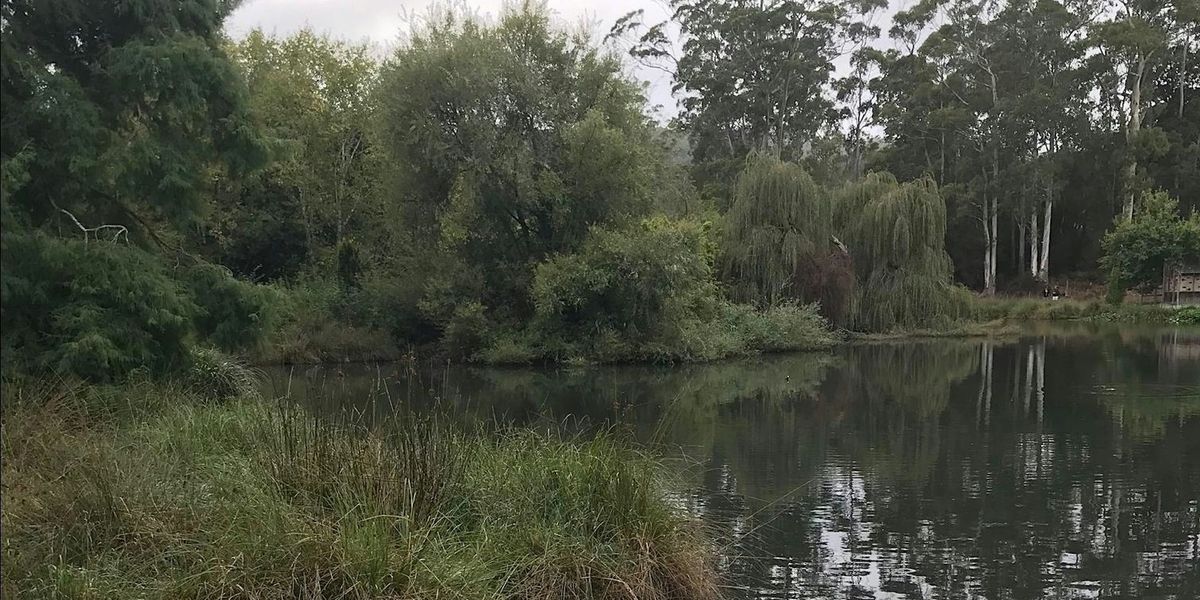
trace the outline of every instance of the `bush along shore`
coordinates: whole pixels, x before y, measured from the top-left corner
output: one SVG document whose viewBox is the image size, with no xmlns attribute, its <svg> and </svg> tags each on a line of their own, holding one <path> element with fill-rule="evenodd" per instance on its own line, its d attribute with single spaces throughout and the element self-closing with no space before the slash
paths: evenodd
<svg viewBox="0 0 1200 600">
<path fill-rule="evenodd" d="M 860 331 L 834 327 L 820 315 L 817 306 L 787 303 L 765 310 L 725 301 L 717 301 L 705 319 L 692 319 L 640 338 L 603 329 L 550 335 L 534 327 L 518 330 L 499 328 L 491 331 L 484 347 L 476 352 L 452 353 L 440 344 L 411 345 L 403 349 L 383 331 L 348 327 L 343 331 L 334 319 L 322 323 L 310 318 L 305 326 L 315 332 L 305 337 L 288 328 L 280 337 L 265 344 L 262 350 L 248 355 L 251 361 L 260 364 L 314 364 L 326 362 L 357 362 L 386 361 L 423 356 L 494 365 L 650 363 L 704 362 L 747 357 L 762 353 L 827 350 L 845 341 L 949 337 L 1007 337 L 1020 334 L 1022 323 L 1045 321 L 1071 321 L 1157 325 L 1200 325 L 1200 307 L 1175 307 L 1159 305 L 1111 304 L 1097 300 L 985 297 L 969 296 L 959 317 L 935 320 L 923 325 L 899 326 L 883 331 Z"/>
<path fill-rule="evenodd" d="M 514 430 L 475 436 L 430 420 L 402 419 L 368 428 L 320 420 L 303 411 L 243 396 L 216 403 L 196 395 L 187 384 L 129 383 L 117 389 L 9 382 L 4 387 L 3 442 L 3 596 L 9 598 L 347 598 L 461 598 L 702 599 L 719 597 L 712 554 L 694 522 L 671 505 L 665 472 L 654 458 L 611 436 L 566 440 L 548 434 Z"/>
</svg>

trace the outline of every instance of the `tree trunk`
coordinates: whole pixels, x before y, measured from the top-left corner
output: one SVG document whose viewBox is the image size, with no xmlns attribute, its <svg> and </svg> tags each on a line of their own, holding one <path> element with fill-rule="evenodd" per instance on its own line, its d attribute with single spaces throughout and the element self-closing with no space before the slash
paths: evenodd
<svg viewBox="0 0 1200 600">
<path fill-rule="evenodd" d="M 1043 338 L 1037 346 L 1036 365 L 1036 382 L 1037 416 L 1038 429 L 1040 433 L 1043 420 L 1045 396 L 1045 341 Z"/>
<path fill-rule="evenodd" d="M 981 379 L 980 396 L 982 407 L 982 415 L 983 427 L 986 431 L 990 423 L 990 411 L 993 389 L 993 375 L 994 349 L 990 342 L 984 341 L 981 347 Z"/>
<path fill-rule="evenodd" d="M 1029 253 L 1030 251 L 1029 273 L 1031 277 L 1036 278 L 1038 273 L 1038 268 L 1040 264 L 1039 247 L 1039 238 L 1038 215 L 1036 207 L 1033 207 L 1030 211 Z"/>
<path fill-rule="evenodd" d="M 1033 376 L 1035 364 L 1035 353 L 1034 346 L 1031 344 L 1027 349 L 1026 358 L 1025 381 L 1023 397 L 1024 415 L 1028 416 L 1031 408 L 1031 404 L 1033 384 Z"/>
<path fill-rule="evenodd" d="M 988 295 L 994 295 L 996 288 L 996 280 L 998 253 L 998 200 L 994 195 L 991 199 L 990 222 L 991 235 L 990 240 L 990 249 L 989 276 L 990 284 L 987 291 Z"/>
<path fill-rule="evenodd" d="M 1018 272 L 1026 263 L 1026 231 L 1027 225 L 1019 220 L 1016 226 L 1019 236 L 1018 249 L 1019 255 L 1017 265 Z"/>
<path fill-rule="evenodd" d="M 1042 225 L 1042 239 L 1041 244 L 1040 259 L 1037 278 L 1043 282 L 1049 282 L 1048 271 L 1048 263 L 1051 238 L 1051 223 L 1054 200 L 1052 194 L 1046 199 L 1045 213 Z"/>
<path fill-rule="evenodd" d="M 985 295 L 994 295 L 995 291 L 994 272 L 995 257 L 994 252 L 996 232 L 994 222 L 991 216 L 991 202 L 986 191 L 983 196 L 983 213 L 980 220 L 982 227 L 984 240 L 983 274 L 983 291 Z"/>
<path fill-rule="evenodd" d="M 1145 56 L 1140 56 L 1132 82 L 1129 111 L 1129 120 L 1126 132 L 1127 163 L 1125 169 L 1125 196 L 1123 210 L 1123 220 L 1128 221 L 1132 219 L 1134 211 L 1135 187 L 1135 181 L 1137 173 L 1137 160 L 1131 153 L 1135 140 L 1141 129 L 1142 109 L 1142 81 L 1147 61 Z"/>
<path fill-rule="evenodd" d="M 938 184 L 939 188 L 944 186 L 945 174 L 945 130 L 943 129 L 940 133 L 940 151 L 938 175 Z"/>
<path fill-rule="evenodd" d="M 1185 38 L 1182 44 L 1182 57 L 1179 72 L 1179 88 L 1178 92 L 1179 96 L 1178 116 L 1181 120 L 1184 115 L 1184 93 L 1186 78 L 1187 61 L 1189 50 L 1189 45 Z"/>
</svg>

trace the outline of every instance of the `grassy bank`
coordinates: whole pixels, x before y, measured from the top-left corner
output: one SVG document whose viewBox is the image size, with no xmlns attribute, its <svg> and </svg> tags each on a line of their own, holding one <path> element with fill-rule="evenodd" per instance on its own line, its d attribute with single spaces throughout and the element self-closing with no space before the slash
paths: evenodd
<svg viewBox="0 0 1200 600">
<path fill-rule="evenodd" d="M 1160 305 L 1110 304 L 1099 300 L 1083 301 L 1062 299 L 1057 301 L 1035 298 L 1000 298 L 974 297 L 971 303 L 969 317 L 926 328 L 893 330 L 886 332 L 848 332 L 846 338 L 852 341 L 884 341 L 925 338 L 1008 337 L 1021 334 L 1021 323 L 1055 321 L 1076 321 L 1080 322 L 1179 325 L 1200 325 L 1200 307 L 1173 307 Z"/>
<path fill-rule="evenodd" d="M 710 553 L 691 522 L 673 510 L 665 496 L 664 474 L 656 460 L 610 438 L 568 441 L 522 430 L 495 436 L 466 435 L 428 422 L 405 421 L 372 428 L 338 425 L 251 399 L 202 404 L 181 387 L 135 386 L 119 391 L 72 390 L 5 385 L 3 432 L 3 593 L 13 598 L 716 598 Z"/>
<path fill-rule="evenodd" d="M 1083 320 L 1100 322 L 1162 324 L 1200 324 L 1200 307 L 1185 307 L 1179 308 L 1162 305 L 1120 304 L 1115 305 L 1097 300 L 1083 301 L 1066 299 L 1052 300 L 1037 298 L 991 298 L 977 297 L 972 310 L 977 320 L 988 321 L 1000 319 L 1020 321 Z"/>
<path fill-rule="evenodd" d="M 911 339 L 940 338 L 975 338 L 979 337 L 996 338 L 1012 337 L 1020 334 L 1021 329 L 1017 324 L 1001 319 L 980 322 L 976 321 L 960 321 L 951 323 L 941 327 L 935 327 L 906 330 L 896 330 L 880 333 L 850 332 L 846 336 L 849 341 L 889 341 Z"/>
</svg>

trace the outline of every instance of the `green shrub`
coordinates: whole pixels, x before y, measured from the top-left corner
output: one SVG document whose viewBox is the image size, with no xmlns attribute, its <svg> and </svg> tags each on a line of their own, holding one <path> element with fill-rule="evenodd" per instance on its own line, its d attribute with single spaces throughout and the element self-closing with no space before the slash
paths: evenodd
<svg viewBox="0 0 1200 600">
<path fill-rule="evenodd" d="M 276 310 L 280 300 L 276 294 L 275 289 L 238 280 L 224 267 L 208 263 L 201 263 L 185 270 L 182 276 L 200 309 L 196 318 L 197 331 L 205 339 L 220 348 L 229 351 L 258 347 L 263 343 L 276 325 Z"/>
<path fill-rule="evenodd" d="M 1168 319 L 1169 322 L 1176 325 L 1200 325 L 1200 306 L 1190 306 L 1176 309 Z"/>
<path fill-rule="evenodd" d="M 491 325 L 482 304 L 478 302 L 467 302 L 457 307 L 446 326 L 442 339 L 443 348 L 455 358 L 468 358 L 484 347 L 489 335 Z"/>
<path fill-rule="evenodd" d="M 477 353 L 475 359 L 486 364 L 505 365 L 519 365 L 535 363 L 545 358 L 544 350 L 540 348 L 536 339 L 527 331 L 521 332 L 506 330 L 495 334 L 489 343 Z"/>
<path fill-rule="evenodd" d="M 746 347 L 766 352 L 827 349 L 832 345 L 833 339 L 826 322 L 815 305 L 802 305 L 791 303 L 784 303 L 772 307 L 762 312 L 755 312 L 746 319 L 743 326 L 747 336 Z"/>
<path fill-rule="evenodd" d="M 367 326 L 387 331 L 394 340 L 401 343 L 422 344 L 436 341 L 439 332 L 436 325 L 420 308 L 423 290 L 420 282 L 398 277 L 369 274 L 363 278 L 361 288 L 352 295 L 347 304 L 352 308 L 355 321 Z"/>
<path fill-rule="evenodd" d="M 337 315 L 345 298 L 335 281 L 310 280 L 290 287 L 277 287 L 276 291 L 279 298 L 279 325 L 270 336 L 268 342 L 255 356 L 258 361 L 274 363 L 306 363 L 336 361 L 386 360 L 395 358 L 399 354 L 391 337 L 386 331 L 366 325 L 356 325 Z"/>
<path fill-rule="evenodd" d="M 1162 191 L 1147 194 L 1141 200 L 1139 211 L 1132 220 L 1119 223 L 1115 229 L 1106 234 L 1102 242 L 1103 254 L 1100 261 L 1102 269 L 1109 274 L 1109 301 L 1117 303 L 1123 298 L 1125 289 L 1132 287 L 1146 293 L 1161 285 L 1164 264 L 1200 262 L 1200 215 L 1193 214 L 1188 220 L 1180 217 L 1178 210 L 1178 201 Z"/>
<path fill-rule="evenodd" d="M 138 368 L 161 374 L 186 365 L 188 343 L 199 309 L 187 291 L 158 258 L 126 243 L 58 239 L 35 234 L 4 234 L 3 239 L 3 272 L 0 287 L 5 370 L 27 369 L 99 381 L 122 379 Z"/>
<path fill-rule="evenodd" d="M 537 323 L 546 331 L 574 337 L 587 336 L 600 329 L 610 329 L 624 336 L 635 337 L 651 335 L 665 323 L 688 319 L 715 301 L 716 294 L 711 265 L 711 253 L 704 225 L 689 221 L 674 221 L 655 217 L 622 229 L 593 229 L 578 253 L 558 256 L 539 265 L 534 276 L 533 293 Z"/>
</svg>

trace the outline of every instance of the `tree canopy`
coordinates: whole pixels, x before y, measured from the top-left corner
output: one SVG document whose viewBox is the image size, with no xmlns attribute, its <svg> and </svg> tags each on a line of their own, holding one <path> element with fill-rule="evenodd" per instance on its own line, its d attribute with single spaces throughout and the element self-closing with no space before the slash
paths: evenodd
<svg viewBox="0 0 1200 600">
<path fill-rule="evenodd" d="M 187 286 L 187 266 L 203 262 L 182 245 L 183 234 L 210 214 L 212 181 L 217 175 L 240 176 L 265 163 L 268 148 L 250 116 L 248 88 L 222 47 L 221 24 L 234 5 L 225 2 L 145 0 L 121 3 L 63 2 L 5 2 L 3 8 L 2 105 L 0 156 L 3 174 L 3 273 L 0 282 L 6 365 L 21 364 L 96 379 L 118 378 L 137 368 L 169 369 L 187 361 L 186 349 L 194 336 L 222 345 L 232 341 L 205 320 L 217 317 L 204 300 L 220 293 L 222 316 L 266 321 L 267 315 L 257 294 L 228 303 L 242 289 L 227 281 L 227 270 Z M 247 328 L 240 341 L 257 341 L 256 328 Z M 169 267 L 165 256 L 176 257 L 175 268 Z"/>
</svg>

